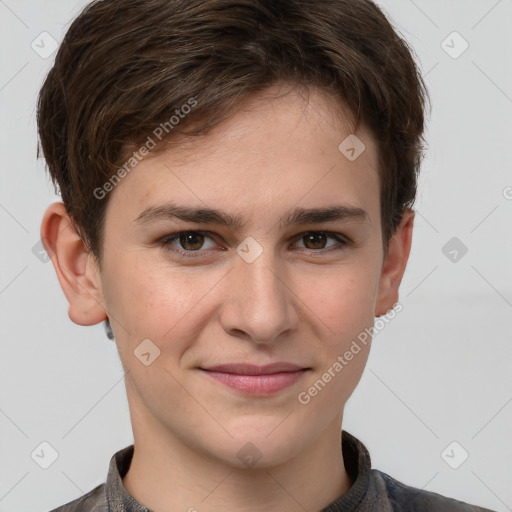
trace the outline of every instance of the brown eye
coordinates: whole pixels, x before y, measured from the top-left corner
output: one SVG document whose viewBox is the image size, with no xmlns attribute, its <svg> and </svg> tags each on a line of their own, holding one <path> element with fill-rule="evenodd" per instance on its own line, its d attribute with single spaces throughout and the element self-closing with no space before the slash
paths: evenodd
<svg viewBox="0 0 512 512">
<path fill-rule="evenodd" d="M 200 231 L 184 231 L 168 235 L 162 239 L 159 243 L 164 249 L 175 253 L 181 256 L 200 256 L 205 254 L 216 245 L 212 238 L 205 233 Z"/>
<path fill-rule="evenodd" d="M 204 236 L 202 233 L 194 232 L 187 232 L 179 235 L 178 239 L 182 248 L 186 250 L 190 250 L 192 251 L 200 249 L 204 243 Z"/>
<path fill-rule="evenodd" d="M 350 244 L 350 241 L 344 237 L 334 233 L 318 231 L 319 232 L 308 232 L 302 235 L 298 242 L 303 242 L 304 246 L 299 248 L 321 253 L 322 251 L 326 251 L 338 249 L 343 249 Z M 328 239 L 333 239 L 336 243 L 327 246 Z"/>
<path fill-rule="evenodd" d="M 326 234 L 320 233 L 309 233 L 303 237 L 304 242 L 306 246 L 306 248 L 311 249 L 323 249 L 325 245 L 327 238 Z"/>
</svg>

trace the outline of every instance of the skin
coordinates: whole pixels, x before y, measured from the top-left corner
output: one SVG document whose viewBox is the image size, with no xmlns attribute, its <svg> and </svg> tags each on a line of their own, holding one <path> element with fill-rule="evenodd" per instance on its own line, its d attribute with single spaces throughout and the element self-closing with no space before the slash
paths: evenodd
<svg viewBox="0 0 512 512">
<path fill-rule="evenodd" d="M 308 390 L 366 328 L 395 305 L 412 243 L 413 212 L 408 210 L 390 243 L 387 255 L 383 255 L 376 145 L 371 134 L 362 125 L 356 133 L 367 149 L 352 163 L 337 148 L 352 131 L 348 117 L 342 118 L 334 101 L 313 90 L 306 101 L 296 90 L 280 96 L 272 89 L 251 99 L 228 120 L 202 138 L 188 141 L 143 160 L 109 195 L 101 273 L 71 225 L 61 202 L 48 207 L 41 226 L 41 236 L 52 249 L 52 261 L 69 305 L 69 318 L 78 325 L 95 325 L 109 316 L 123 366 L 134 436 L 135 454 L 123 484 L 136 500 L 156 512 L 195 509 L 199 511 L 319 510 L 346 493 L 352 483 L 344 468 L 340 437 L 344 406 L 359 381 L 367 360 L 370 342 L 307 404 L 300 404 L 297 394 Z M 250 397 L 216 382 L 198 367 L 240 362 L 262 365 L 278 361 L 295 363 L 310 369 L 293 385 L 269 397 Z M 171 200 L 186 206 L 219 208 L 241 216 L 248 224 L 237 231 L 217 224 L 197 224 L 170 219 L 142 226 L 133 221 L 145 208 Z M 280 227 L 276 219 L 295 207 L 312 208 L 335 204 L 358 206 L 368 213 L 368 221 L 339 221 Z M 196 258 L 184 258 L 156 243 L 166 235 L 193 229 L 209 232 L 197 242 L 172 242 L 171 249 L 204 251 Z M 147 367 L 132 352 L 147 337 L 160 349 L 160 356 Z M 250 235 L 264 251 L 249 264 L 235 250 Z M 236 455 L 250 441 L 262 456 L 251 468 Z M 322 238 L 326 231 L 348 237 L 353 243 L 342 247 L 334 237 Z M 310 230 L 321 236 L 310 243 L 303 235 Z"/>
</svg>

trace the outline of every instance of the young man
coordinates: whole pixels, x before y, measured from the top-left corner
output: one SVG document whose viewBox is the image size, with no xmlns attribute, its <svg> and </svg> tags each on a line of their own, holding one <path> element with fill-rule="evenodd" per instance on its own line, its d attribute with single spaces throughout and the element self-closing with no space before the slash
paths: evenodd
<svg viewBox="0 0 512 512">
<path fill-rule="evenodd" d="M 361 442 L 342 429 L 343 408 L 361 377 L 368 356 L 375 317 L 393 313 L 411 245 L 417 177 L 421 158 L 426 91 L 410 51 L 371 0 L 104 0 L 91 3 L 70 27 L 39 96 L 38 120 L 42 151 L 63 200 L 48 207 L 40 232 L 69 304 L 69 318 L 80 326 L 106 322 L 108 336 L 115 339 L 123 367 L 135 442 L 111 458 L 107 482 L 57 511 L 297 511 L 486 510 L 426 491 L 412 488 L 371 467 L 369 454 Z"/>
</svg>

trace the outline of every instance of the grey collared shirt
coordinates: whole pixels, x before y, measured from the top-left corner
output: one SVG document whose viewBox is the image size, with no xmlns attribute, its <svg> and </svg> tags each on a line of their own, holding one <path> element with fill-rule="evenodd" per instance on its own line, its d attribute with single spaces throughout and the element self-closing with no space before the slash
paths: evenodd
<svg viewBox="0 0 512 512">
<path fill-rule="evenodd" d="M 352 480 L 353 484 L 348 492 L 319 512 L 388 512 L 392 511 L 411 512 L 446 512 L 450 511 L 463 512 L 494 512 L 489 509 L 475 506 L 431 492 L 422 490 L 405 485 L 379 470 L 371 469 L 371 460 L 366 447 L 356 438 L 344 430 L 342 436 L 342 450 L 345 467 Z M 50 512 L 151 512 L 151 510 L 137 502 L 128 492 L 121 481 L 129 469 L 134 451 L 134 445 L 130 445 L 115 453 L 111 459 L 106 482 L 99 485 L 83 496 Z"/>
</svg>

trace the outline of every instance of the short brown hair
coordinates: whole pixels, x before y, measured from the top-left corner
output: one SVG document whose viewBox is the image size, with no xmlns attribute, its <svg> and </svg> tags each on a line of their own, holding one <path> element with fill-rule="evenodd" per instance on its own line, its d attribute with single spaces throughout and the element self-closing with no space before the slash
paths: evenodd
<svg viewBox="0 0 512 512">
<path fill-rule="evenodd" d="M 378 144 L 382 229 L 384 251 L 406 209 L 413 206 L 423 146 L 424 109 L 428 94 L 409 45 L 393 28 L 383 12 L 370 0 L 101 0 L 90 3 L 71 25 L 56 55 L 55 63 L 46 78 L 39 95 L 37 115 L 40 143 L 56 192 L 58 184 L 64 205 L 84 243 L 100 263 L 105 211 L 108 199 L 98 199 L 95 191 L 113 176 L 126 157 L 127 150 L 143 143 L 158 126 L 165 127 L 165 141 L 175 136 L 202 134 L 234 112 L 239 102 L 278 83 L 289 83 L 306 89 L 315 88 L 326 92 L 353 115 L 356 125 L 361 122 L 370 129 Z M 195 106 L 175 125 L 168 120 L 184 105 L 189 105 L 193 98 Z"/>
</svg>

